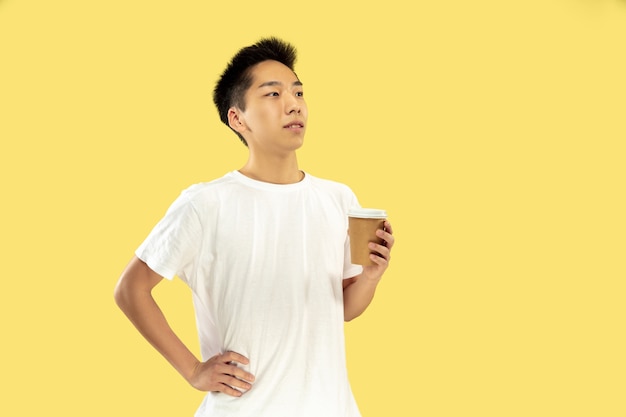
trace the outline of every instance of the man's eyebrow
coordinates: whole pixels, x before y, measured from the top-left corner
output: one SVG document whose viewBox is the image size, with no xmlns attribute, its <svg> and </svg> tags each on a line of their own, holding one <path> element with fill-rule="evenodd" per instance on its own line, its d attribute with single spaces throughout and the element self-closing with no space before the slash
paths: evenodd
<svg viewBox="0 0 626 417">
<path fill-rule="evenodd" d="M 261 88 L 271 86 L 282 86 L 282 82 L 278 81 L 268 81 L 263 83 L 257 88 Z M 303 83 L 300 81 L 298 80 L 292 83 L 293 86 L 303 86 Z"/>
</svg>

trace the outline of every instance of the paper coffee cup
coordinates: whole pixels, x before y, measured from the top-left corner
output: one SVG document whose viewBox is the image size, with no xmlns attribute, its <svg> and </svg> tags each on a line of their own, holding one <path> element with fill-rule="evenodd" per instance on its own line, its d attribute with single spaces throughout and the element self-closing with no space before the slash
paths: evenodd
<svg viewBox="0 0 626 417">
<path fill-rule="evenodd" d="M 384 228 L 384 222 L 388 215 L 385 210 L 366 208 L 349 209 L 348 215 L 349 219 L 349 231 L 351 254 L 351 263 L 361 265 L 374 265 L 374 262 L 370 260 L 369 256 L 372 252 L 367 245 L 371 242 L 382 244 L 384 240 L 376 236 L 376 230 Z"/>
</svg>

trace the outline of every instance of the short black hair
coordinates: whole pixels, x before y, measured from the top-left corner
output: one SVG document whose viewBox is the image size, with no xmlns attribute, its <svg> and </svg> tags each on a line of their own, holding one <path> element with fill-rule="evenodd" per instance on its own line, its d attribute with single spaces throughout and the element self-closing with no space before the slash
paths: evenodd
<svg viewBox="0 0 626 417">
<path fill-rule="evenodd" d="M 245 111 L 245 94 L 252 82 L 251 70 L 255 65 L 268 60 L 278 61 L 293 71 L 297 55 L 296 47 L 275 37 L 269 37 L 260 40 L 254 44 L 240 49 L 231 60 L 217 82 L 213 92 L 213 100 L 217 108 L 221 121 L 230 128 L 228 121 L 228 111 L 233 105 Z M 245 139 L 235 131 L 240 140 L 247 146 Z"/>
</svg>

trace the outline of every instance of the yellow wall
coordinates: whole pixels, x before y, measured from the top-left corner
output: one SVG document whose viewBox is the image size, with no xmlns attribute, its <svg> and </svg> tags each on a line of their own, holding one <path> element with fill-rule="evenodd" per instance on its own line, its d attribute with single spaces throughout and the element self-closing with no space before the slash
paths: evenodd
<svg viewBox="0 0 626 417">
<path fill-rule="evenodd" d="M 359 319 L 346 325 L 349 371 L 363 416 L 496 416 L 626 416 L 625 306 L 626 72 L 626 2 L 622 0 L 430 1 L 358 1 L 262 2 L 162 1 L 0 0 L 0 174 L 2 202 L 0 225 L 3 283 L 1 291 L 0 415 L 129 416 L 192 416 L 203 395 L 190 388 L 140 337 L 113 304 L 112 288 L 133 251 L 181 190 L 194 182 L 211 180 L 243 165 L 247 151 L 219 120 L 211 102 L 211 90 L 227 59 L 239 48 L 267 35 L 278 35 L 298 45 L 300 55 L 297 71 L 304 83 L 310 114 L 306 143 L 299 156 L 302 169 L 349 184 L 364 205 L 387 209 L 398 237 L 393 262 L 370 309 Z M 179 280 L 159 287 L 158 298 L 181 337 L 197 350 L 190 295 Z"/>
</svg>

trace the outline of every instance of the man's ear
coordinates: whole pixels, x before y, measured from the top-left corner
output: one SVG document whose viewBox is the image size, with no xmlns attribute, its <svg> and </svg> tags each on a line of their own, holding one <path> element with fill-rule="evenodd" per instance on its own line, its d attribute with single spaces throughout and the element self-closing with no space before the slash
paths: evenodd
<svg viewBox="0 0 626 417">
<path fill-rule="evenodd" d="M 236 107 L 231 107 L 228 111 L 228 118 L 229 126 L 238 133 L 242 133 L 246 128 L 241 110 Z"/>
</svg>

